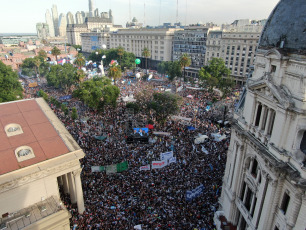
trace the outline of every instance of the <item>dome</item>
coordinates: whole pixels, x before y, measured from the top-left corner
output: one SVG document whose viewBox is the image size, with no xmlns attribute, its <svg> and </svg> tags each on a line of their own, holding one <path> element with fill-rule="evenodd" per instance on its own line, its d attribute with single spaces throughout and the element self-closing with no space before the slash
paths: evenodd
<svg viewBox="0 0 306 230">
<path fill-rule="evenodd" d="M 271 13 L 268 19 L 262 32 L 261 37 L 259 43 L 259 49 L 281 48 L 290 53 L 306 53 L 306 0 L 281 0 L 279 2 Z"/>
</svg>

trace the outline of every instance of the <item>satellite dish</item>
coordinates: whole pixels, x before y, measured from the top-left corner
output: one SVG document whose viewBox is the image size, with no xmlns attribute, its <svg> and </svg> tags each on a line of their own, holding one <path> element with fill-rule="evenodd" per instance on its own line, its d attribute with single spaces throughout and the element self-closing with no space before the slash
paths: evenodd
<svg viewBox="0 0 306 230">
<path fill-rule="evenodd" d="M 141 77 L 140 73 L 137 73 L 136 76 L 136 78 L 140 78 Z"/>
</svg>

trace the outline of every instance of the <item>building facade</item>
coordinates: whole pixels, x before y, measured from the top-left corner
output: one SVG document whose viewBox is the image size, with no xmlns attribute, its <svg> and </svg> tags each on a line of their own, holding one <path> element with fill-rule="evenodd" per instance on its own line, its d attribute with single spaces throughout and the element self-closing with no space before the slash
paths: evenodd
<svg viewBox="0 0 306 230">
<path fill-rule="evenodd" d="M 102 49 L 102 45 L 106 45 L 107 49 L 109 49 L 110 39 L 109 32 L 102 32 L 98 31 L 96 32 L 83 33 L 81 34 L 82 48 L 82 52 L 85 53 L 89 54 L 94 51 L 98 49 Z"/>
<path fill-rule="evenodd" d="M 61 12 L 59 19 L 58 29 L 59 33 L 58 36 L 62 37 L 66 37 L 66 35 L 67 21 L 65 15 L 62 13 Z"/>
<path fill-rule="evenodd" d="M 220 210 L 215 213 L 215 221 L 218 230 L 232 227 L 239 230 L 267 229 L 272 230 L 304 230 L 306 225 L 306 97 L 306 38 L 303 32 L 306 18 L 306 2 L 302 0 L 281 0 L 272 12 L 262 32 L 257 52 L 254 70 L 247 82 L 246 89 L 243 93 L 234 115 L 231 138 L 228 154 L 220 201 Z"/>
<path fill-rule="evenodd" d="M 207 37 L 208 27 L 196 26 L 187 27 L 182 30 L 174 32 L 173 45 L 173 61 L 179 60 L 182 54 L 186 53 L 190 57 L 191 61 L 191 65 L 185 68 L 186 72 L 186 76 L 194 77 L 198 77 L 198 73 L 201 67 L 205 66 L 204 65 L 206 49 L 206 41 Z"/>
<path fill-rule="evenodd" d="M 54 37 L 55 36 L 54 27 L 54 26 L 51 14 L 49 10 L 47 10 L 45 16 L 46 22 L 48 25 L 49 29 L 49 33 L 50 37 Z"/>
<path fill-rule="evenodd" d="M 84 157 L 84 153 L 47 104 L 41 97 L 37 99 L 23 100 L 5 103 L 0 104 L 0 109 L 1 133 L 0 138 L 1 142 L 0 153 L 0 216 L 1 214 L 0 223 L 1 229 L 70 229 L 70 224 L 69 222 L 70 214 L 62 203 L 60 196 L 62 189 L 64 193 L 70 194 L 71 202 L 77 204 L 79 213 L 84 213 L 84 206 L 82 186 L 80 177 L 81 169 L 79 160 Z"/>
<path fill-rule="evenodd" d="M 58 15 L 57 6 L 55 5 L 53 5 L 51 10 L 52 12 L 53 24 L 54 26 L 55 36 L 59 36 L 59 31 L 58 27 L 59 23 L 59 19 Z"/>
<path fill-rule="evenodd" d="M 144 48 L 148 48 L 151 55 L 148 59 L 148 66 L 156 67 L 159 62 L 164 61 L 172 61 L 172 45 L 174 34 L 178 29 L 143 29 L 121 29 L 117 31 L 110 33 L 110 48 L 116 48 L 120 46 L 124 48 L 126 51 L 134 53 L 136 57 L 142 58 L 142 52 Z"/>
<path fill-rule="evenodd" d="M 36 25 L 37 35 L 39 38 L 43 38 L 43 39 L 48 37 L 50 36 L 49 33 L 49 25 L 46 23 L 37 23 Z"/>
</svg>

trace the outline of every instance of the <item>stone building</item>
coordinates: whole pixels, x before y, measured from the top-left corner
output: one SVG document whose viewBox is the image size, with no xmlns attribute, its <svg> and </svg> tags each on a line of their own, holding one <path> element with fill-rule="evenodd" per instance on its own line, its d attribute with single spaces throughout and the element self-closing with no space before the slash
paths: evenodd
<svg viewBox="0 0 306 230">
<path fill-rule="evenodd" d="M 261 35 L 255 61 L 254 71 L 249 78 L 246 85 L 246 90 L 243 94 L 236 110 L 233 121 L 231 139 L 220 201 L 220 210 L 215 213 L 215 222 L 218 229 L 224 229 L 253 230 L 257 229 L 270 230 L 305 230 L 306 224 L 306 100 L 306 38 L 305 34 L 306 4 L 305 0 L 281 0 L 272 12 L 265 26 Z"/>
<path fill-rule="evenodd" d="M 47 104 L 42 98 L 0 103 L 0 203 L 0 229 L 70 229 L 69 219 L 70 214 L 62 203 L 60 196 L 60 186 L 65 193 L 69 193 L 72 203 L 77 203 L 78 211 L 83 214 L 84 206 L 82 186 L 80 177 L 81 169 L 79 160 L 84 157 L 84 153 Z"/>
<path fill-rule="evenodd" d="M 185 53 L 189 56 L 191 61 L 191 65 L 185 68 L 186 70 L 186 76 L 194 77 L 198 77 L 198 73 L 201 67 L 205 66 L 204 65 L 206 49 L 206 40 L 209 27 L 199 26 L 191 26 L 184 28 L 184 30 L 177 31 L 174 33 L 173 44 L 173 61 L 179 60 L 181 56 Z"/>
</svg>

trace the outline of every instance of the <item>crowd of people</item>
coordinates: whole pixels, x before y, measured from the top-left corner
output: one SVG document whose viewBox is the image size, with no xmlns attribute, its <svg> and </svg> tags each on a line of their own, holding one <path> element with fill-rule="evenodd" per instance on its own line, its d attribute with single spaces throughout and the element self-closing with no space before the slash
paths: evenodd
<svg viewBox="0 0 306 230">
<path fill-rule="evenodd" d="M 101 112 L 97 113 L 76 99 L 66 101 L 69 108 L 76 107 L 78 111 L 79 119 L 73 120 L 54 105 L 49 104 L 85 153 L 85 157 L 81 161 L 83 170 L 81 175 L 85 206 L 84 214 L 79 214 L 75 205 L 71 204 L 68 195 L 62 194 L 65 204 L 72 215 L 71 226 L 77 229 L 132 229 L 137 225 L 144 229 L 203 229 L 207 230 L 215 228 L 213 219 L 215 211 L 218 210 L 218 199 L 221 193 L 223 173 L 225 169 L 226 155 L 230 139 L 229 128 L 221 126 L 214 119 L 213 110 L 206 107 L 215 98 L 220 99 L 218 95 L 210 92 L 191 89 L 184 89 L 178 93 L 183 97 L 183 104 L 178 115 L 182 117 L 191 118 L 191 122 L 181 119 L 173 120 L 169 118 L 164 124 L 154 123 L 154 130 L 171 134 L 169 135 L 154 135 L 150 129 L 149 135 L 150 143 L 143 143 L 135 142 L 130 144 L 126 142 L 126 102 L 120 101 L 116 107 L 107 107 Z M 116 85 L 121 89 L 121 97 L 129 96 L 148 88 L 157 91 L 169 87 L 169 83 L 133 81 L 126 79 Z M 154 169 L 141 171 L 140 167 L 160 160 L 160 154 L 171 150 L 176 158 L 176 162 L 159 169 Z M 92 172 L 91 166 L 104 166 L 120 163 L 128 160 L 128 170 L 110 175 L 105 172 Z M 203 192 L 190 201 L 186 199 L 186 192 L 194 189 L 201 185 L 205 186 Z M 194 144 L 195 137 L 199 134 L 204 134 L 208 136 L 204 143 Z M 211 137 L 212 133 L 226 134 L 227 138 L 221 141 L 217 141 Z M 58 98 L 60 94 L 57 90 L 44 89 L 50 95 Z M 105 140 L 98 140 L 95 136 L 106 136 Z"/>
</svg>

